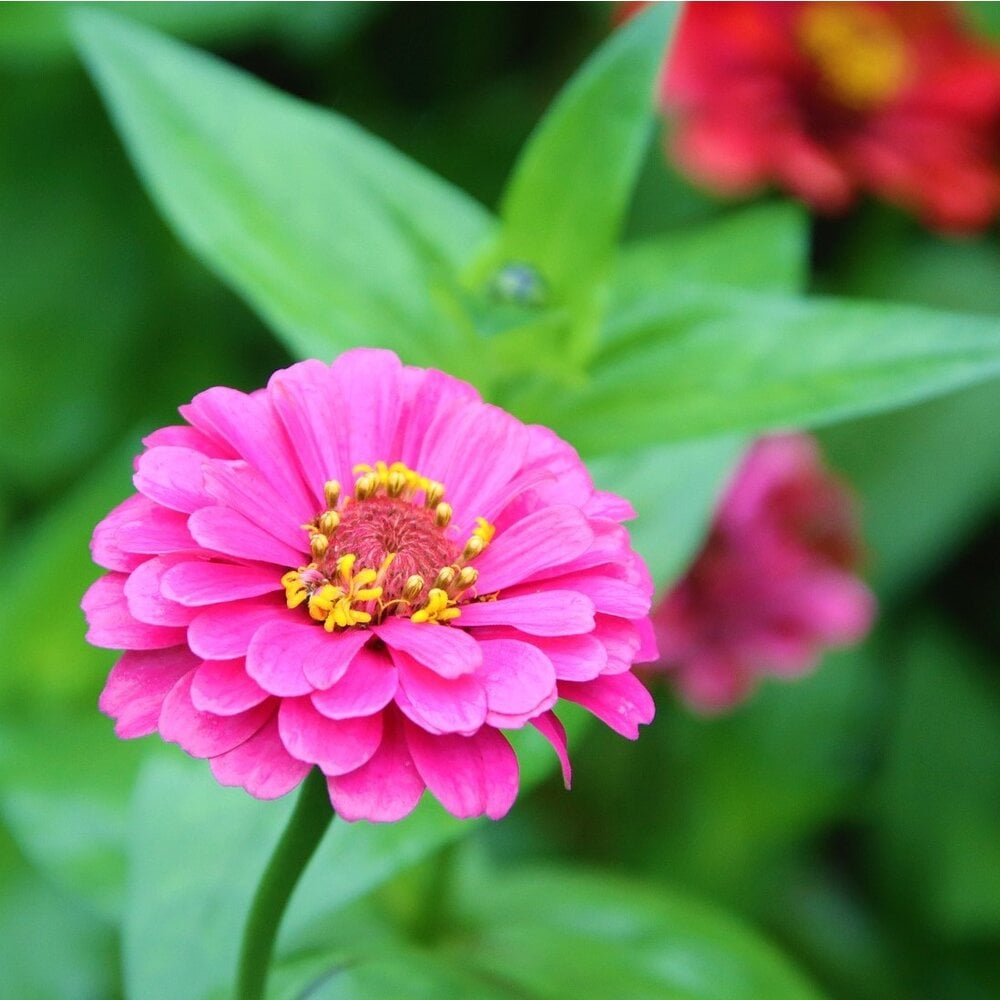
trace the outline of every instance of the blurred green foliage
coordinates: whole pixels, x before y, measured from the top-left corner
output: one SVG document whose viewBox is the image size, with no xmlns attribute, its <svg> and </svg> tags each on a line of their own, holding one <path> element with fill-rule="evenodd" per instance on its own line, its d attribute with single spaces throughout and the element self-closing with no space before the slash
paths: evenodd
<svg viewBox="0 0 1000 1000">
<path fill-rule="evenodd" d="M 829 657 L 814 675 L 794 685 L 771 684 L 728 719 L 694 719 L 661 689 L 659 720 L 633 746 L 596 727 L 575 729 L 576 790 L 547 781 L 502 824 L 458 824 L 431 804 L 399 828 L 333 827 L 291 908 L 274 996 L 565 996 L 620 987 L 606 970 L 629 969 L 628 997 L 814 996 L 811 987 L 758 935 L 766 934 L 831 997 L 977 999 L 1000 995 L 995 951 L 1000 940 L 1000 734 L 995 621 L 973 610 L 999 591 L 1000 533 L 990 527 L 1000 495 L 1000 392 L 995 381 L 890 413 L 839 424 L 822 433 L 831 460 L 853 484 L 864 507 L 873 579 L 885 610 L 878 632 L 863 649 Z M 275 113 L 271 144 L 215 158 L 228 118 L 199 97 L 233 78 L 208 61 L 187 79 L 200 145 L 159 133 L 133 141 L 133 152 L 172 224 L 298 352 L 365 342 L 365 317 L 379 316 L 378 342 L 392 345 L 398 315 L 420 318 L 430 343 L 398 342 L 411 361 L 453 354 L 456 374 L 478 374 L 464 315 L 492 326 L 497 395 L 525 411 L 552 389 L 518 377 L 525 346 L 552 334 L 554 370 L 565 347 L 620 381 L 607 400 L 638 384 L 663 409 L 633 428 L 633 399 L 588 431 L 600 483 L 629 493 L 644 516 L 636 532 L 661 582 L 673 578 L 689 558 L 746 433 L 770 418 L 703 426 L 730 433 L 708 447 L 666 444 L 679 392 L 665 393 L 665 364 L 684 365 L 684 345 L 664 339 L 661 361 L 624 349 L 616 375 L 602 309 L 568 279 L 604 269 L 615 307 L 638 324 L 616 334 L 641 340 L 645 297 L 673 283 L 684 324 L 701 317 L 708 337 L 766 336 L 780 293 L 807 283 L 821 294 L 913 304 L 909 327 L 896 329 L 876 305 L 795 306 L 814 354 L 844 325 L 898 353 L 885 372 L 895 378 L 924 321 L 940 354 L 1000 316 L 997 233 L 952 243 L 874 204 L 809 230 L 802 212 L 772 202 L 731 213 L 676 177 L 639 111 L 605 139 L 632 149 L 621 188 L 640 176 L 633 201 L 593 198 L 587 240 L 552 248 L 557 297 L 548 310 L 485 304 L 481 279 L 538 220 L 543 187 L 510 189 L 499 242 L 452 284 L 444 265 L 428 273 L 418 259 L 456 263 L 496 223 L 458 188 L 495 208 L 518 150 L 562 83 L 608 32 L 605 5 L 110 4 L 345 116 L 296 111 L 291 135 L 285 99 L 257 91 L 246 114 Z M 6 543 L 0 609 L 6 656 L 0 676 L 0 997 L 195 996 L 176 982 L 178 957 L 205 991 L 224 991 L 218 966 L 285 809 L 214 787 L 205 768 L 152 741 L 119 745 L 94 703 L 114 655 L 85 647 L 78 597 L 95 576 L 86 547 L 93 523 L 129 490 L 128 461 L 144 432 L 171 420 L 174 407 L 211 383 L 255 387 L 289 357 L 250 310 L 181 248 L 153 210 L 71 48 L 64 5 L 0 3 L 0 232 L 0 527 Z M 331 204 L 346 212 L 364 252 L 347 258 L 323 226 Z M 404 159 L 391 159 L 350 118 L 457 185 L 453 190 Z M 276 157 L 306 136 L 325 152 L 312 163 Z M 397 300 L 384 299 L 374 266 L 395 267 Z M 641 240 L 614 262 L 608 248 L 620 227 Z M 579 432 L 587 413 L 566 393 L 565 430 Z M 277 164 L 293 169 L 301 200 L 288 204 Z M 582 91 L 598 97 L 612 46 Z M 244 191 L 275 183 L 267 212 Z M 527 742 L 534 781 L 542 777 L 540 741 Z M 437 206 L 415 222 L 402 211 L 429 197 Z M 954 314 L 950 345 L 930 309 Z M 980 4 L 979 21 L 996 25 L 998 4 Z M 567 874 L 573 860 L 605 870 L 603 874 Z M 226 900 L 211 892 L 226 859 Z M 259 247 L 277 241 L 289 255 L 271 259 Z M 197 156 L 213 160 L 213 171 L 186 170 Z M 144 124 L 117 105 L 126 132 Z M 572 91 L 561 107 L 573 126 Z M 515 177 L 531 175 L 530 152 Z"/>
</svg>

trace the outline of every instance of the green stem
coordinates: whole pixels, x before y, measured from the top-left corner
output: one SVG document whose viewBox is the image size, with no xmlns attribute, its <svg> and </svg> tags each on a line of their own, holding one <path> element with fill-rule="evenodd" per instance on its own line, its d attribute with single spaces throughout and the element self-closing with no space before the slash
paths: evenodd
<svg viewBox="0 0 1000 1000">
<path fill-rule="evenodd" d="M 268 971 L 277 933 L 285 908 L 299 878 L 318 845 L 334 814 L 328 796 L 325 776 L 315 767 L 305 779 L 291 816 L 257 888 L 244 930 L 239 959 L 235 996 L 241 1000 L 263 1000 Z"/>
</svg>

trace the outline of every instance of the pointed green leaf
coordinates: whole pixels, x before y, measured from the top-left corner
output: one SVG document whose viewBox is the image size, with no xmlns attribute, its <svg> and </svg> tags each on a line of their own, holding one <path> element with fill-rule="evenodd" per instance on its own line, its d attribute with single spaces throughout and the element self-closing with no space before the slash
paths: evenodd
<svg viewBox="0 0 1000 1000">
<path fill-rule="evenodd" d="M 511 179 L 500 210 L 504 226 L 494 262 L 530 261 L 560 298 L 591 281 L 610 261 L 656 117 L 654 93 L 657 72 L 665 56 L 667 32 L 676 14 L 676 3 L 655 5 L 615 32 L 565 88 L 525 146 Z"/>
<path fill-rule="evenodd" d="M 453 320 L 457 292 L 452 278 L 491 231 L 491 217 L 474 202 L 337 114 L 299 102 L 196 50 L 104 12 L 81 10 L 73 21 L 83 55 L 143 178 L 163 214 L 189 248 L 260 311 L 296 354 L 326 356 L 360 344 L 383 344 L 416 363 L 448 362 L 450 370 L 461 369 L 467 331 Z"/>
<path fill-rule="evenodd" d="M 530 386 L 515 404 L 527 419 L 544 419 L 587 454 L 617 451 L 623 440 L 639 445 L 799 426 L 817 426 L 898 407 L 996 377 L 1000 372 L 1000 320 L 937 312 L 921 308 L 817 298 L 798 300 L 717 287 L 674 289 L 669 297 L 653 296 L 636 302 L 606 324 L 604 343 L 587 378 L 555 391 L 551 385 Z"/>
</svg>

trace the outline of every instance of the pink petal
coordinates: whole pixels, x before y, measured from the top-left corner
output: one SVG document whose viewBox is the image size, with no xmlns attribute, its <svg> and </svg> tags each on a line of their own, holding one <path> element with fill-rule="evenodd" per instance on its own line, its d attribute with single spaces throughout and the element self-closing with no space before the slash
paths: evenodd
<svg viewBox="0 0 1000 1000">
<path fill-rule="evenodd" d="M 195 612 L 176 603 L 164 596 L 161 591 L 161 582 L 167 571 L 176 565 L 179 555 L 151 558 L 134 570 L 124 584 L 124 591 L 129 611 L 137 620 L 154 625 L 186 627 L 194 616 Z"/>
<path fill-rule="evenodd" d="M 138 491 L 163 507 L 184 513 L 190 513 L 207 504 L 209 499 L 205 491 L 202 469 L 208 459 L 202 454 L 187 448 L 168 446 L 158 446 L 150 449 L 139 457 L 133 481 Z"/>
<path fill-rule="evenodd" d="M 488 709 L 487 722 L 492 725 L 514 725 L 512 718 L 534 715 L 551 707 L 556 697 L 556 677 L 552 662 L 534 645 L 513 639 L 498 639 L 481 641 L 483 664 L 477 675 L 485 687 Z"/>
<path fill-rule="evenodd" d="M 354 657 L 372 637 L 372 633 L 366 630 L 354 628 L 330 635 L 315 625 L 316 631 L 320 632 L 327 641 L 318 654 L 306 659 L 303 665 L 305 674 L 313 688 L 322 690 L 331 686 L 341 678 Z"/>
<path fill-rule="evenodd" d="M 129 739 L 155 732 L 163 702 L 170 691 L 181 678 L 195 669 L 199 661 L 185 646 L 175 646 L 168 649 L 126 652 L 112 668 L 98 703 L 101 711 L 116 720 L 115 731 L 120 738 Z"/>
<path fill-rule="evenodd" d="M 480 593 L 490 593 L 520 582 L 538 571 L 573 560 L 587 550 L 594 541 L 594 536 L 586 518 L 577 508 L 567 505 L 558 505 L 539 510 L 521 519 L 500 533 L 475 563 L 479 574 L 477 589 Z"/>
<path fill-rule="evenodd" d="M 651 606 L 652 588 L 647 589 L 633 582 L 618 578 L 598 569 L 592 569 L 553 577 L 547 581 L 547 586 L 577 592 L 589 598 L 597 612 L 630 619 L 640 618 L 648 614 Z M 516 595 L 528 587 L 537 585 L 526 584 L 524 588 L 515 588 L 511 595 Z M 479 592 L 485 592 L 485 588 L 477 585 Z"/>
<path fill-rule="evenodd" d="M 350 466 L 363 463 L 370 464 L 378 459 L 393 460 L 381 453 L 395 442 L 400 417 L 402 364 L 392 351 L 362 348 L 342 353 L 334 362 L 331 370 L 338 393 L 350 418 L 335 430 L 346 440 L 346 457 Z M 358 419 L 360 413 L 364 418 Z"/>
<path fill-rule="evenodd" d="M 446 679 L 422 666 L 409 655 L 393 649 L 392 657 L 399 671 L 399 689 L 396 694 L 396 704 L 413 722 L 433 733 L 473 733 L 481 727 L 486 719 L 487 707 L 485 691 L 480 681 L 473 676 L 467 675 L 452 679 Z"/>
<path fill-rule="evenodd" d="M 94 646 L 113 649 L 160 649 L 184 643 L 184 629 L 148 624 L 136 620 L 129 612 L 124 591 L 126 575 L 118 573 L 111 573 L 97 579 L 86 592 L 81 602 L 89 627 L 86 638 Z"/>
<path fill-rule="evenodd" d="M 492 625 L 508 625 L 528 634 L 542 636 L 556 636 L 588 633 L 594 629 L 594 606 L 589 598 L 575 591 L 563 590 L 542 590 L 537 593 L 521 595 L 494 601 L 474 602 L 462 605 L 460 621 L 463 627 Z"/>
<path fill-rule="evenodd" d="M 598 676 L 605 671 L 608 661 L 608 655 L 605 646 L 592 634 L 586 635 L 559 637 L 540 640 L 537 645 L 553 664 L 556 676 L 559 680 L 578 681 L 586 681 Z"/>
<path fill-rule="evenodd" d="M 265 392 L 248 395 L 226 387 L 215 387 L 201 393 L 188 405 L 180 408 L 182 415 L 192 424 L 232 447 L 236 454 L 260 472 L 286 501 L 292 511 L 310 510 L 315 501 L 301 479 L 292 448 Z"/>
<path fill-rule="evenodd" d="M 288 697 L 309 694 L 315 686 L 306 678 L 304 667 L 308 663 L 318 662 L 318 668 L 340 676 L 356 651 L 356 646 L 350 639 L 345 643 L 342 636 L 327 634 L 321 627 L 295 616 L 289 615 L 268 622 L 257 631 L 250 643 L 247 653 L 247 674 L 272 694 Z"/>
<path fill-rule="evenodd" d="M 122 525 L 150 516 L 156 508 L 146 498 L 136 495 L 132 495 L 112 510 L 94 529 L 91 545 L 92 557 L 97 564 L 106 569 L 125 572 L 129 572 L 143 561 L 143 556 L 131 552 L 127 552 L 120 548 L 118 536 Z"/>
<path fill-rule="evenodd" d="M 167 696 L 162 706 L 158 726 L 160 734 L 165 741 L 177 743 L 188 753 L 196 757 L 212 757 L 230 750 L 250 737 L 275 713 L 274 701 L 265 702 L 237 715 L 218 715 L 196 709 L 190 697 L 193 673 L 189 673 L 178 682 Z"/>
<path fill-rule="evenodd" d="M 298 759 L 317 764 L 327 775 L 345 774 L 357 769 L 370 759 L 376 751 L 382 738 L 382 714 L 343 720 L 332 720 L 317 712 L 309 698 L 290 698 L 282 701 L 278 717 L 279 731 L 284 745 L 290 754 Z"/>
<path fill-rule="evenodd" d="M 172 552 L 197 550 L 198 546 L 188 529 L 187 515 L 159 506 L 146 498 L 142 498 L 143 504 L 136 503 L 130 510 L 130 518 L 117 522 L 115 541 L 123 552 L 160 555 Z"/>
<path fill-rule="evenodd" d="M 495 820 L 507 814 L 518 792 L 519 772 L 516 757 L 509 743 L 497 730 L 487 726 L 472 736 L 446 735 L 431 735 L 418 726 L 406 725 L 405 731 L 407 744 L 418 772 L 429 788 L 449 812 L 460 818 L 469 818 L 485 814 Z"/>
<path fill-rule="evenodd" d="M 620 563 L 630 552 L 630 540 L 627 530 L 616 522 L 602 518 L 588 518 L 589 527 L 592 533 L 593 540 L 590 546 L 575 557 L 551 568 L 539 570 L 531 575 L 521 578 L 528 582 L 550 579 L 561 574 L 599 567 L 604 567 L 606 572 L 610 572 L 610 567 Z M 476 565 L 481 561 L 481 556 Z"/>
<path fill-rule="evenodd" d="M 655 630 L 650 617 L 643 617 L 632 622 L 638 633 L 639 645 L 634 657 L 633 663 L 652 663 L 659 659 L 658 645 Z"/>
<path fill-rule="evenodd" d="M 335 479 L 348 486 L 353 480 L 346 444 L 340 431 L 352 422 L 346 403 L 339 393 L 330 367 L 317 360 L 310 359 L 274 374 L 267 385 L 271 402 L 291 441 L 295 442 L 296 458 L 304 479 L 319 494 L 325 481 Z"/>
<path fill-rule="evenodd" d="M 186 425 L 173 425 L 157 429 L 142 439 L 145 446 L 150 449 L 160 446 L 180 447 L 199 452 L 207 458 L 230 458 L 235 457 L 231 450 L 222 446 L 211 438 L 194 428 Z"/>
<path fill-rule="evenodd" d="M 401 414 L 394 453 L 398 453 L 400 459 L 412 467 L 419 468 L 421 452 L 431 427 L 440 419 L 440 415 L 450 413 L 468 403 L 481 401 L 481 397 L 474 387 L 443 372 L 431 369 L 404 368 L 401 377 L 403 395 L 407 397 L 407 403 Z"/>
<path fill-rule="evenodd" d="M 515 478 L 521 470 L 528 445 L 528 431 L 524 425 L 497 407 L 477 402 L 439 413 L 436 422 L 428 429 L 418 466 L 424 474 L 447 485 L 447 498 L 456 511 L 468 511 L 470 520 L 478 511 L 477 500 L 490 497 Z"/>
<path fill-rule="evenodd" d="M 298 551 L 304 551 L 307 536 L 301 525 L 311 521 L 317 511 L 313 505 L 294 507 L 287 497 L 281 495 L 260 473 L 243 461 L 209 463 L 204 469 L 205 489 L 217 506 L 228 508 L 238 513 L 271 536 Z"/>
<path fill-rule="evenodd" d="M 272 719 L 254 735 L 231 751 L 211 759 L 210 764 L 213 774 L 222 786 L 241 786 L 252 795 L 260 799 L 272 799 L 282 796 L 300 784 L 311 768 L 309 764 L 296 760 L 285 749 L 280 738 L 276 719 Z"/>
<path fill-rule="evenodd" d="M 211 606 L 200 612 L 188 627 L 187 640 L 192 650 L 205 660 L 230 659 L 246 656 L 251 641 L 256 632 L 267 623 L 279 619 L 288 612 L 279 598 L 259 598 Z"/>
<path fill-rule="evenodd" d="M 531 725 L 551 744 L 559 759 L 565 788 L 569 791 L 572 781 L 572 769 L 568 752 L 566 732 L 564 727 L 556 715 L 551 710 L 531 720 Z"/>
<path fill-rule="evenodd" d="M 630 739 L 638 738 L 638 725 L 651 723 L 655 710 L 652 699 L 645 687 L 633 674 L 626 672 L 621 674 L 605 675 L 585 683 L 559 683 L 559 693 L 562 698 L 577 703 L 592 713 L 617 732 Z"/>
<path fill-rule="evenodd" d="M 602 491 L 595 491 L 583 508 L 587 516 L 595 518 L 599 517 L 612 519 L 617 522 L 632 520 L 636 518 L 637 514 L 633 506 L 628 500 L 613 493 Z"/>
<path fill-rule="evenodd" d="M 328 778 L 328 787 L 332 805 L 343 819 L 350 821 L 364 819 L 375 822 L 392 822 L 403 818 L 413 810 L 419 801 L 425 786 L 414 765 L 402 733 L 402 724 L 395 712 L 385 712 L 384 717 L 384 729 L 382 741 L 374 756 L 360 768 L 347 774 Z"/>
<path fill-rule="evenodd" d="M 270 695 L 246 674 L 245 660 L 203 661 L 194 673 L 191 688 L 191 701 L 197 710 L 223 716 L 242 713 L 266 700 Z"/>
<path fill-rule="evenodd" d="M 296 549 L 277 539 L 269 532 L 259 527 L 237 512 L 223 507 L 214 506 L 200 508 L 189 517 L 188 526 L 193 537 L 205 548 L 231 557 L 273 563 L 286 568 L 302 566 L 305 558 L 303 549 Z"/>
<path fill-rule="evenodd" d="M 164 573 L 160 586 L 162 593 L 169 599 L 187 607 L 199 607 L 259 596 L 282 589 L 280 574 L 270 567 L 248 566 L 227 563 L 198 560 L 177 562 Z"/>
<path fill-rule="evenodd" d="M 312 701 L 317 710 L 331 719 L 343 719 L 374 714 L 390 703 L 395 695 L 398 687 L 398 672 L 385 651 L 363 648 L 352 659 L 342 677 L 326 690 L 317 691 L 312 694 Z"/>
<path fill-rule="evenodd" d="M 408 654 L 424 666 L 448 679 L 475 672 L 482 662 L 482 653 L 476 640 L 459 628 L 431 623 L 415 623 L 406 618 L 390 617 L 374 629 L 377 636 L 388 646 Z"/>
<path fill-rule="evenodd" d="M 642 645 L 642 639 L 638 626 L 631 621 L 607 615 L 597 615 L 593 636 L 604 645 L 608 661 L 605 673 L 620 673 L 630 669 L 638 656 Z"/>
</svg>

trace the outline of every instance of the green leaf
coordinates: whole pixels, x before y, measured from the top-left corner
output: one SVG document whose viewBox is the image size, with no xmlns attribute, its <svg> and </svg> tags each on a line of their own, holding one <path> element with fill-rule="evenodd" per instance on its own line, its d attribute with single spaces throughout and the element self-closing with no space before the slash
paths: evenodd
<svg viewBox="0 0 1000 1000">
<path fill-rule="evenodd" d="M 805 275 L 808 235 L 805 212 L 793 203 L 773 202 L 728 214 L 707 224 L 676 230 L 658 237 L 625 245 L 613 271 L 611 315 L 622 312 L 653 295 L 668 296 L 692 282 L 710 282 L 763 290 L 793 291 L 802 286 Z M 702 441 L 655 445 L 636 451 L 613 451 L 587 461 L 596 483 L 602 488 L 621 493 L 630 499 L 639 515 L 630 527 L 633 543 L 646 560 L 657 586 L 664 586 L 676 578 L 694 555 L 707 529 L 719 495 L 748 441 L 739 436 Z M 624 434 L 619 445 L 626 447 L 629 439 Z"/>
<path fill-rule="evenodd" d="M 626 997 L 630 1000 L 760 1000 L 766 996 L 786 1000 L 817 1000 L 819 994 L 776 950 L 739 922 L 696 900 L 665 890 L 652 890 L 639 883 L 564 869 L 538 869 L 503 873 L 483 884 L 463 885 L 460 922 L 465 932 L 448 950 L 458 966 L 475 969 L 492 982 L 503 984 L 511 995 L 551 1000 L 569 997 Z"/>
<path fill-rule="evenodd" d="M 938 621 L 916 623 L 905 638 L 894 715 L 889 724 L 888 743 L 876 813 L 882 870 L 891 894 L 909 908 L 916 906 L 935 927 L 947 934 L 986 938 L 1000 933 L 1000 739 L 1000 701 L 990 683 L 995 676 L 995 664 L 981 658 Z"/>
<path fill-rule="evenodd" d="M 459 292 L 453 278 L 491 231 L 491 217 L 476 203 L 338 115 L 302 103 L 202 53 L 104 12 L 81 10 L 72 18 L 81 50 L 133 158 L 156 203 L 182 240 L 214 271 L 244 296 L 299 355 L 329 356 L 351 346 L 378 343 L 417 363 L 447 363 L 450 370 L 466 368 L 469 332 L 455 317 Z"/>
<path fill-rule="evenodd" d="M 15 1000 L 85 1000 L 96 997 L 113 998 L 119 993 L 114 961 L 116 944 L 113 927 L 97 917 L 78 899 L 53 887 L 30 866 L 20 854 L 4 828 L 0 825 L 0 938 L 2 942 L 3 968 L 0 995 Z"/>
<path fill-rule="evenodd" d="M 603 347 L 594 360 L 591 377 L 560 387 L 532 385 L 516 401 L 522 416 L 531 421 L 541 410 L 547 421 L 585 453 L 596 454 L 619 450 L 623 439 L 638 447 L 658 441 L 674 441 L 795 426 L 815 426 L 890 409 L 995 377 L 1000 371 L 1000 321 L 909 307 L 819 299 L 797 300 L 704 285 L 641 301 L 609 320 Z"/>
<path fill-rule="evenodd" d="M 996 443 L 996 429 L 1000 424 L 1000 392 L 992 382 L 890 414 L 829 428 L 820 436 L 832 466 L 846 477 L 858 493 L 873 586 L 884 600 L 899 600 L 914 588 L 987 518 L 1000 492 L 1000 451 Z"/>
<path fill-rule="evenodd" d="M 673 289 L 693 284 L 731 285 L 756 291 L 791 292 L 804 288 L 808 267 L 809 235 L 806 212 L 793 202 L 773 201 L 730 212 L 698 226 L 690 226 L 626 244 L 621 250 L 612 275 L 612 292 L 609 315 L 616 316 L 658 294 L 666 296 Z"/>
<path fill-rule="evenodd" d="M 509 1000 L 509 993 L 453 963 L 445 963 L 434 957 L 395 941 L 389 950 L 364 954 L 371 949 L 362 947 L 362 955 L 349 951 L 337 953 L 328 950 L 278 964 L 269 983 L 268 1000 L 377 1000 L 441 1000 L 446 997 L 465 997 L 477 1000 Z"/>
<path fill-rule="evenodd" d="M 219 788 L 204 761 L 192 761 L 179 756 L 151 759 L 140 774 L 133 805 L 129 855 L 129 890 L 124 923 L 124 958 L 129 996 L 167 996 L 183 980 L 186 998 L 204 998 L 223 986 L 233 974 L 243 921 L 258 880 L 290 812 L 291 801 L 260 802 L 238 790 Z M 359 898 L 444 845 L 475 830 L 480 823 L 456 820 L 428 796 L 408 819 L 392 824 L 347 823 L 335 819 L 302 877 L 282 926 L 281 941 L 293 940 L 320 917 Z M 534 730 L 507 734 L 516 740 L 524 794 L 555 767 L 555 758 L 549 746 Z M 560 708 L 572 741 L 580 731 L 587 716 Z"/>
<path fill-rule="evenodd" d="M 656 116 L 654 94 L 657 72 L 665 56 L 667 32 L 676 14 L 676 4 L 657 4 L 616 31 L 565 88 L 526 144 L 504 195 L 501 212 L 503 224 L 499 245 L 491 255 L 495 264 L 511 261 L 531 262 L 561 301 L 591 282 L 610 262 Z"/>
<path fill-rule="evenodd" d="M 56 712 L 50 707 L 0 716 L 0 814 L 23 853 L 50 883 L 79 897 L 104 918 L 112 921 L 120 915 L 124 899 L 127 811 L 130 789 L 141 760 L 149 754 L 150 746 L 133 742 L 126 744 L 116 738 L 110 720 L 98 714 L 95 707 L 88 705 L 85 710 L 68 711 L 65 707 Z"/>
</svg>

